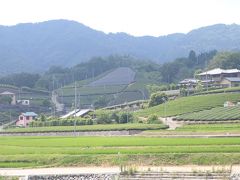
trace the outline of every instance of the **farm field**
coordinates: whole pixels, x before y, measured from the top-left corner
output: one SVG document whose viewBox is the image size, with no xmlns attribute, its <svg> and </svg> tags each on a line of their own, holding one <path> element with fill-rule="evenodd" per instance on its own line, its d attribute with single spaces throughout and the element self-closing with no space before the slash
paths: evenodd
<svg viewBox="0 0 240 180">
<path fill-rule="evenodd" d="M 95 87 L 87 86 L 78 87 L 76 91 L 80 93 L 80 95 L 89 95 L 104 94 L 108 94 L 121 92 L 126 86 L 127 85 L 113 85 L 109 86 L 99 86 Z M 75 88 L 73 87 L 65 87 L 57 91 L 59 95 L 68 96 L 74 96 L 75 90 Z"/>
<path fill-rule="evenodd" d="M 176 116 L 176 120 L 180 120 L 197 121 L 219 121 L 236 120 L 240 120 L 240 106 L 237 106 L 233 107 L 222 107 L 214 108 L 209 110 L 205 110 L 198 112 L 181 115 L 177 117 Z"/>
<path fill-rule="evenodd" d="M 79 96 L 81 100 L 80 101 L 81 105 L 86 106 L 86 107 L 90 105 L 95 103 L 96 99 L 104 96 L 107 100 L 109 106 L 139 100 L 146 99 L 149 97 L 149 93 L 146 88 L 146 84 L 152 82 L 149 78 L 147 73 L 143 73 L 135 72 L 129 68 L 117 68 L 117 69 L 106 72 L 92 79 L 88 79 L 81 81 L 77 82 L 77 96 Z M 65 86 L 56 90 L 59 97 L 59 101 L 69 107 L 73 105 L 75 94 L 75 89 L 74 84 L 70 84 L 72 85 Z"/>
<path fill-rule="evenodd" d="M 91 125 L 77 126 L 76 129 L 78 131 L 101 131 L 120 130 L 140 130 L 159 129 L 166 129 L 167 127 L 166 125 L 160 124 L 107 124 L 105 125 Z M 69 132 L 74 130 L 74 127 L 72 126 L 50 126 L 48 127 L 34 127 L 22 128 L 18 128 L 8 129 L 3 132 L 59 132 L 64 131 Z"/>
<path fill-rule="evenodd" d="M 176 129 L 175 131 L 180 132 L 207 132 L 205 133 L 214 132 L 230 132 L 228 133 L 235 132 L 240 132 L 240 124 L 238 123 L 234 124 L 199 124 L 189 125 L 185 125 Z"/>
<path fill-rule="evenodd" d="M 108 165 L 137 164 L 152 165 L 161 165 L 166 164 L 170 165 L 189 164 L 207 165 L 240 163 L 240 138 L 164 138 L 142 137 L 70 137 L 66 138 L 54 137 L 0 137 L 0 167 L 30 167 L 57 166 Z"/>
<path fill-rule="evenodd" d="M 94 81 L 87 85 L 90 86 L 96 86 L 113 85 L 123 85 L 123 84 L 127 85 L 131 83 L 135 80 L 135 73 L 131 68 L 125 67 L 120 67 L 111 72 L 105 76 L 95 81 Z"/>
<path fill-rule="evenodd" d="M 240 134 L 240 124 L 238 123 L 221 123 L 217 124 L 187 124 L 177 128 L 174 130 L 147 130 L 142 132 L 141 135 L 144 136 L 152 136 L 171 135 L 195 135 L 202 135 L 204 136 L 219 135 L 221 136 L 233 134 L 232 135 Z"/>
<path fill-rule="evenodd" d="M 174 116 L 189 113 L 210 109 L 223 106 L 224 102 L 227 101 L 237 102 L 240 101 L 240 93 L 223 93 L 221 94 L 212 94 L 195 96 L 183 97 L 179 98 L 175 100 L 169 101 L 165 104 L 163 104 L 153 107 L 138 111 L 136 114 L 138 116 L 146 117 L 152 114 L 156 114 L 156 115 L 164 117 L 165 115 L 165 106 L 166 108 L 166 116 Z"/>
</svg>

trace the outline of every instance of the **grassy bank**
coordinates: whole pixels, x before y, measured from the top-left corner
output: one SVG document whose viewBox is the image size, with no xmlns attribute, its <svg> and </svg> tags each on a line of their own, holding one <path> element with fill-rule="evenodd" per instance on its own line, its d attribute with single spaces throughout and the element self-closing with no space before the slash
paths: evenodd
<svg viewBox="0 0 240 180">
<path fill-rule="evenodd" d="M 134 123 L 132 124 L 112 124 L 96 125 L 92 125 L 76 126 L 76 130 L 79 131 L 109 131 L 128 130 L 147 130 L 166 129 L 167 127 L 166 125 L 160 124 L 146 124 Z M 69 132 L 74 131 L 74 126 L 50 126 L 48 127 L 38 127 L 18 128 L 14 128 L 5 130 L 4 132 Z"/>
<path fill-rule="evenodd" d="M 79 137 L 75 138 L 45 137 L 0 137 L 0 167 L 27 167 L 50 166 L 65 166 L 118 165 L 124 164 L 149 165 L 169 165 L 192 164 L 204 165 L 219 164 L 225 164 L 240 163 L 240 138 L 164 138 L 142 137 Z"/>
</svg>

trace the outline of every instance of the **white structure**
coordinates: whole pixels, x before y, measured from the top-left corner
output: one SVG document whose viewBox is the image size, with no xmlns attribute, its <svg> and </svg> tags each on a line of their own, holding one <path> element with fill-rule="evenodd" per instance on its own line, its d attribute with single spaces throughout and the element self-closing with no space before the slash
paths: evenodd
<svg viewBox="0 0 240 180">
<path fill-rule="evenodd" d="M 63 118 L 74 117 L 82 117 L 88 113 L 94 110 L 90 109 L 83 109 L 79 110 L 81 109 L 77 109 L 75 110 L 74 110 L 70 112 L 65 115 L 64 115 L 59 118 L 65 119 Z"/>
<path fill-rule="evenodd" d="M 225 69 L 227 70 L 223 69 L 218 68 L 214 69 L 198 74 L 199 77 L 200 75 L 200 79 L 203 80 L 210 80 L 216 82 L 220 82 L 223 78 L 228 77 L 240 77 L 240 70 L 236 69 Z"/>
<path fill-rule="evenodd" d="M 17 100 L 17 104 L 26 105 L 24 106 L 29 106 L 30 104 L 30 100 Z"/>
</svg>

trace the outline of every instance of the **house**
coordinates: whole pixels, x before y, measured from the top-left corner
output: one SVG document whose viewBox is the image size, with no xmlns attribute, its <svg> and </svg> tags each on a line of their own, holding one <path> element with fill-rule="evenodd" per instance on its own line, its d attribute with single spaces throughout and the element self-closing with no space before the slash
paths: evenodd
<svg viewBox="0 0 240 180">
<path fill-rule="evenodd" d="M 225 79 L 224 77 L 220 83 L 223 87 L 235 87 L 240 86 L 240 77 L 226 77 Z"/>
<path fill-rule="evenodd" d="M 188 79 L 185 79 L 179 82 L 178 86 L 183 87 L 187 87 L 191 89 L 196 87 L 199 81 L 199 80 L 192 78 Z"/>
<path fill-rule="evenodd" d="M 227 69 L 215 68 L 217 69 L 213 69 L 199 74 L 198 75 L 200 79 L 200 80 L 205 81 L 209 81 L 215 83 L 220 83 L 224 78 L 229 77 L 239 77 L 240 79 L 240 70 L 236 69 Z"/>
<path fill-rule="evenodd" d="M 35 119 L 36 119 L 37 115 L 38 116 L 36 113 L 32 112 L 25 112 L 27 113 L 22 113 L 19 117 L 16 123 L 17 126 L 21 126 L 25 127 L 28 126 L 29 123 Z"/>
<path fill-rule="evenodd" d="M 12 99 L 11 104 L 12 105 L 16 105 L 16 97 L 15 93 L 9 92 L 10 91 L 5 91 L 1 93 L 0 92 L 0 96 L 4 96 L 9 97 Z"/>
</svg>

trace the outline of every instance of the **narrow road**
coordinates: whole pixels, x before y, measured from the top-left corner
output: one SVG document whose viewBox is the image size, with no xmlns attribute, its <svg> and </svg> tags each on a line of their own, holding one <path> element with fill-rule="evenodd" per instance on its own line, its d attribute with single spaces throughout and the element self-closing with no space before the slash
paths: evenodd
<svg viewBox="0 0 240 180">
<path fill-rule="evenodd" d="M 21 177 L 32 175 L 61 175 L 82 174 L 116 174 L 120 173 L 120 168 L 118 167 L 63 167 L 65 168 L 62 167 L 58 168 L 36 168 L 28 169 L 12 168 L 0 169 L 0 176 L 23 176 Z M 142 172 L 147 171 L 149 171 L 149 169 L 154 172 L 210 172 L 225 171 L 232 172 L 232 174 L 239 174 L 240 172 L 240 165 L 236 165 L 232 166 L 228 165 L 212 165 L 207 166 L 193 165 L 184 165 L 180 166 L 142 166 L 136 167 L 138 171 Z"/>
<path fill-rule="evenodd" d="M 52 91 L 52 95 L 51 99 L 56 108 L 57 113 L 58 112 L 62 112 L 64 108 L 64 104 L 62 104 L 58 102 L 58 97 L 57 99 L 58 96 L 56 92 L 54 91 Z"/>
<path fill-rule="evenodd" d="M 178 127 L 184 126 L 183 125 L 183 123 L 175 121 L 173 121 L 173 117 L 167 117 L 165 118 L 160 118 L 161 121 L 165 124 L 169 126 L 170 127 L 166 130 L 174 130 Z"/>
</svg>

